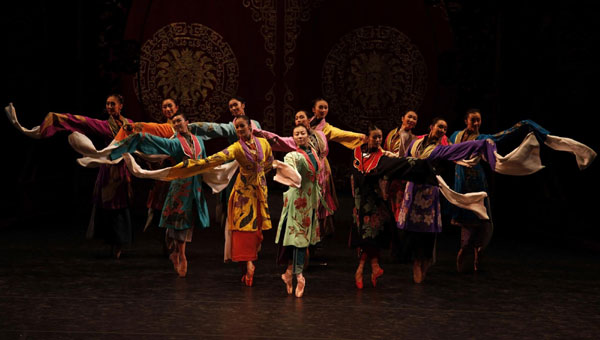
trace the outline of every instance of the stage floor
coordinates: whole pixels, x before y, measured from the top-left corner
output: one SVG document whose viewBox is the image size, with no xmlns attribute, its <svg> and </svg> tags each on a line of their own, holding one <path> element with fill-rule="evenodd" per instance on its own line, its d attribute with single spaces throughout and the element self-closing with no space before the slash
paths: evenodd
<svg viewBox="0 0 600 340">
<path fill-rule="evenodd" d="M 126 249 L 120 260 L 110 259 L 108 248 L 98 241 L 84 239 L 85 228 L 61 224 L 56 216 L 44 217 L 34 219 L 5 221 L 0 242 L 0 339 L 405 339 L 503 338 L 507 339 L 538 338 L 597 338 L 600 333 L 600 255 L 595 251 L 556 246 L 553 242 L 532 239 L 494 238 L 486 251 L 481 273 L 458 274 L 454 268 L 459 234 L 455 228 L 448 227 L 438 240 L 438 259 L 423 284 L 413 284 L 410 265 L 394 263 L 387 255 L 381 260 L 385 273 L 374 289 L 369 281 L 370 268 L 366 269 L 365 287 L 361 292 L 353 285 L 357 254 L 346 246 L 348 219 L 338 218 L 335 237 L 329 239 L 305 273 L 307 283 L 304 297 L 300 299 L 287 295 L 280 276 L 284 269 L 275 264 L 274 230 L 266 232 L 252 289 L 240 283 L 241 271 L 238 265 L 222 262 L 223 230 L 216 227 L 195 231 L 193 241 L 187 248 L 189 265 L 187 278 L 178 278 L 162 249 L 162 232 L 155 227 L 143 234 L 138 222 L 135 242 Z M 269 198 L 275 204 L 282 196 Z"/>
</svg>

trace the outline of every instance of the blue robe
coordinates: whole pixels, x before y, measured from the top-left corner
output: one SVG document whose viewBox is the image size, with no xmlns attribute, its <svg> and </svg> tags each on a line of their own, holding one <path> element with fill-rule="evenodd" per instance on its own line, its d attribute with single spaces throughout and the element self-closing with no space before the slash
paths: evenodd
<svg viewBox="0 0 600 340">
<path fill-rule="evenodd" d="M 543 144 L 549 132 L 536 123 L 530 120 L 522 120 L 510 128 L 495 134 L 480 134 L 476 136 L 472 136 L 469 140 L 480 140 L 491 139 L 499 146 L 513 139 L 520 141 L 528 132 L 533 132 L 540 143 Z M 470 168 L 460 165 L 455 165 L 454 186 L 454 191 L 461 193 L 483 191 L 487 192 L 488 188 L 486 176 L 483 168 L 480 163 Z M 453 222 L 474 223 L 480 220 L 473 212 L 453 206 L 452 217 Z M 453 133 L 449 139 L 453 144 L 461 143 L 465 130 L 460 130 Z M 491 212 L 487 197 L 485 202 L 488 212 L 491 220 Z"/>
<path fill-rule="evenodd" d="M 199 226 L 204 228 L 209 226 L 209 214 L 202 188 L 202 175 L 198 175 L 190 177 L 171 181 L 169 189 L 161 215 L 159 227 L 180 230 L 187 230 L 195 225 L 195 213 L 197 214 Z M 111 160 L 121 157 L 123 153 L 131 153 L 137 150 L 146 154 L 162 154 L 170 156 L 178 163 L 188 159 L 199 159 L 206 158 L 206 154 L 203 139 L 210 139 L 207 137 L 190 134 L 193 146 L 186 139 L 179 135 L 169 139 L 141 133 L 136 133 L 121 141 L 119 146 L 110 153 Z"/>
</svg>

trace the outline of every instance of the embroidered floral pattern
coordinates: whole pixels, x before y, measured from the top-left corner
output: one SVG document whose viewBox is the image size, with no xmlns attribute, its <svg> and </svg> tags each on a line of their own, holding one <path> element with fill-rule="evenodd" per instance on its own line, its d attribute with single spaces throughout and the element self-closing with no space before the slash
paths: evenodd
<svg viewBox="0 0 600 340">
<path fill-rule="evenodd" d="M 303 197 L 298 197 L 294 202 L 295 207 L 297 210 L 302 209 L 304 209 L 307 205 L 307 199 Z"/>
<path fill-rule="evenodd" d="M 249 202 L 249 198 L 244 196 L 244 195 L 239 194 L 241 195 L 238 195 L 237 199 L 234 204 L 234 207 L 238 208 L 242 208 L 243 207 Z"/>
<path fill-rule="evenodd" d="M 302 224 L 304 228 L 306 228 L 310 227 L 311 223 L 311 221 L 310 217 L 306 216 L 304 216 L 304 218 L 302 220 Z"/>
<path fill-rule="evenodd" d="M 424 189 L 422 186 L 420 191 L 419 189 L 414 197 L 413 205 L 421 209 L 425 209 L 429 207 L 433 204 L 433 188 L 431 187 L 425 187 Z"/>
<path fill-rule="evenodd" d="M 281 235 L 284 246 L 306 247 L 319 241 L 320 237 L 317 216 L 317 210 L 319 206 L 319 190 L 318 183 L 310 178 L 311 171 L 309 163 L 310 160 L 300 152 L 289 152 L 285 158 L 285 162 L 296 169 L 302 175 L 302 181 L 301 188 L 295 188 L 291 187 L 284 195 L 284 211 L 282 211 L 279 228 L 286 228 L 279 231 L 286 230 Z"/>
</svg>

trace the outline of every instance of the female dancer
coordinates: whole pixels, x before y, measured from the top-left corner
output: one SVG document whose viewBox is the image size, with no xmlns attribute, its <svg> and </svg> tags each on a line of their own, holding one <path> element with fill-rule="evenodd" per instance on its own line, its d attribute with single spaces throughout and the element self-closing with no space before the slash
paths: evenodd
<svg viewBox="0 0 600 340">
<path fill-rule="evenodd" d="M 330 180 L 331 173 L 326 156 L 327 157 L 329 150 L 327 138 L 321 130 L 315 130 L 310 127 L 309 120 L 306 112 L 301 110 L 296 113 L 295 118 L 295 126 L 305 126 L 308 133 L 306 140 L 307 144 L 310 149 L 315 151 L 315 155 L 322 166 L 318 176 L 319 185 L 322 195 L 327 207 L 320 204 L 317 213 L 318 219 L 332 213 L 331 207 L 335 208 L 337 202 L 333 195 L 327 195 L 322 189 Z M 264 130 L 255 130 L 254 134 L 267 139 L 271 145 L 273 151 L 289 152 L 293 152 L 297 151 L 298 147 L 294 137 L 281 137 L 274 133 Z M 322 230 L 320 226 L 316 231 L 317 242 L 321 240 Z"/>
<path fill-rule="evenodd" d="M 169 138 L 176 134 L 172 119 L 177 113 L 179 108 L 174 98 L 165 98 L 161 104 L 161 111 L 166 120 L 166 123 L 144 122 L 136 122 L 132 124 L 128 124 L 124 125 L 116 136 L 114 141 L 120 141 L 124 139 L 128 136 L 134 133 L 147 133 L 158 137 Z M 148 227 L 154 218 L 154 211 L 161 211 L 164 206 L 165 199 L 169 190 L 169 184 L 161 181 L 155 181 L 152 186 L 148 194 L 147 205 L 148 210 L 146 223 L 144 227 L 144 232 Z M 167 159 L 160 162 L 159 166 L 171 165 Z M 164 251 L 167 252 L 170 248 L 168 244 L 163 243 Z"/>
<path fill-rule="evenodd" d="M 186 244 L 191 242 L 194 225 L 198 225 L 202 228 L 209 227 L 209 214 L 202 188 L 202 176 L 198 175 L 192 177 L 175 180 L 170 182 L 169 189 L 162 211 L 159 226 L 166 229 L 167 242 L 174 245 L 170 258 L 179 277 L 186 277 L 188 261 L 185 254 Z M 201 159 L 206 157 L 202 136 L 196 136 L 189 131 L 189 123 L 184 114 L 176 113 L 172 121 L 176 133 L 175 138 L 165 138 L 143 133 L 137 133 L 128 137 L 115 145 L 110 154 L 111 159 L 118 159 L 125 153 L 132 153 L 136 150 L 149 155 L 161 154 L 171 156 L 175 162 L 191 159 Z"/>
<path fill-rule="evenodd" d="M 492 135 L 479 133 L 482 122 L 481 114 L 479 109 L 468 109 L 465 116 L 465 129 L 453 133 L 449 139 L 456 144 L 477 140 L 490 139 L 500 146 L 511 140 L 522 139 L 525 134 L 532 133 L 538 143 L 543 143 L 556 150 L 569 151 L 575 154 L 582 170 L 595 158 L 595 152 L 588 147 L 571 139 L 549 135 L 549 132 L 531 120 L 522 120 L 508 129 Z M 474 271 L 478 271 L 482 252 L 491 238 L 493 230 L 489 200 L 487 198 L 485 203 L 489 220 L 482 220 L 468 211 L 457 209 L 453 210 L 451 223 L 461 227 L 461 242 L 456 261 L 457 269 L 461 273 L 464 269 L 464 257 L 468 251 L 473 251 L 473 265 Z M 486 176 L 484 171 L 480 164 L 466 166 L 459 164 L 455 164 L 454 189 L 460 193 L 475 191 L 488 191 Z M 535 163 L 540 163 L 540 167 L 532 170 L 537 170 L 542 167 L 538 154 L 530 157 L 530 161 L 536 158 Z M 509 172 L 502 172 L 506 174 L 513 175 Z"/>
<path fill-rule="evenodd" d="M 231 98 L 228 103 L 228 108 L 233 118 L 232 122 L 226 123 L 202 122 L 190 123 L 190 129 L 194 134 L 206 136 L 212 138 L 225 137 L 230 144 L 234 143 L 239 139 L 234 122 L 237 117 L 246 115 L 245 111 L 246 103 L 245 99 L 240 96 L 236 96 Z M 220 193 L 220 197 L 216 209 L 220 224 L 224 226 L 228 225 L 227 218 L 227 214 L 224 208 L 227 204 L 228 199 L 230 198 L 234 183 L 230 182 L 226 189 Z M 231 260 L 231 255 L 229 251 L 231 248 L 231 231 L 224 227 L 225 239 L 225 246 L 224 261 L 227 262 Z M 250 126 L 251 130 L 260 129 L 261 127 L 260 123 L 255 120 L 250 120 Z"/>
<path fill-rule="evenodd" d="M 379 265 L 379 251 L 389 245 L 390 232 L 394 229 L 395 223 L 394 216 L 389 206 L 386 202 L 385 181 L 390 180 L 399 180 L 404 179 L 430 186 L 444 186 L 444 182 L 438 182 L 428 160 L 424 160 L 408 158 L 400 158 L 395 154 L 381 149 L 382 131 L 372 125 L 369 129 L 368 142 L 362 146 L 354 150 L 354 159 L 352 173 L 352 190 L 355 204 L 354 211 L 354 219 L 355 223 L 350 236 L 350 245 L 358 248 L 360 260 L 355 275 L 356 288 L 363 289 L 363 272 L 365 264 L 369 259 L 372 268 L 371 283 L 376 286 L 378 277 L 383 274 L 383 270 Z M 481 203 L 486 193 L 478 193 L 466 195 L 458 195 L 444 188 L 442 192 L 451 203 L 479 211 L 485 210 Z M 470 143 L 464 146 L 465 154 L 479 153 L 488 150 L 480 145 Z"/>
<path fill-rule="evenodd" d="M 401 119 L 402 123 L 400 127 L 395 128 L 388 133 L 383 146 L 384 150 L 386 150 L 397 154 L 403 157 L 408 147 L 416 137 L 412 132 L 417 123 L 418 117 L 417 112 L 409 110 L 405 112 Z"/>
<path fill-rule="evenodd" d="M 405 112 L 401 119 L 402 123 L 400 127 L 395 128 L 387 134 L 384 144 L 383 149 L 393 153 L 401 157 L 405 155 L 409 145 L 417 138 L 412 132 L 417 123 L 418 117 L 416 112 L 410 110 Z M 404 194 L 404 190 L 406 185 L 406 181 L 394 179 L 387 183 L 386 194 L 394 217 L 398 214 Z M 399 250 L 397 228 L 394 228 L 391 236 L 391 252 L 397 257 Z"/>
<path fill-rule="evenodd" d="M 489 199 L 486 198 L 486 207 L 488 211 L 489 220 L 482 220 L 473 215 L 469 212 L 456 209 L 453 211 L 451 223 L 461 227 L 461 237 L 460 248 L 456 258 L 457 272 L 463 272 L 464 256 L 467 250 L 472 250 L 474 255 L 473 262 L 474 271 L 478 271 L 479 267 L 479 262 L 481 253 L 491 237 L 493 229 Z M 455 167 L 455 177 L 454 190 L 460 192 L 483 191 L 488 191 L 487 183 L 485 173 L 480 163 L 470 167 L 457 164 Z M 480 139 L 479 128 L 481 124 L 481 115 L 478 109 L 469 109 L 465 116 L 466 129 L 454 132 L 450 138 L 451 142 L 456 144 L 467 141 Z"/>
<path fill-rule="evenodd" d="M 424 184 L 415 184 L 409 182 L 406 188 L 402 204 L 396 217 L 398 228 L 405 231 L 401 236 L 404 242 L 403 250 L 413 263 L 413 279 L 415 283 L 421 283 L 425 278 L 427 271 L 432 263 L 436 233 L 441 232 L 442 224 L 439 196 L 439 191 L 437 187 Z M 422 159 L 427 158 L 435 148 L 443 142 L 447 128 L 447 122 L 440 118 L 435 118 L 430 126 L 430 133 L 426 136 L 411 143 L 406 155 Z"/>
<path fill-rule="evenodd" d="M 382 139 L 382 130 L 370 125 L 367 144 L 355 149 L 354 154 L 354 166 L 352 174 L 352 192 L 355 204 L 353 211 L 355 226 L 351 229 L 350 240 L 351 246 L 358 247 L 360 261 L 354 277 L 357 289 L 363 289 L 363 272 L 366 261 L 370 260 L 372 272 L 371 281 L 375 288 L 378 278 L 383 274 L 383 270 L 379 265 L 379 250 L 386 247 L 389 240 L 389 233 L 394 225 L 393 215 L 385 201 L 385 195 L 379 183 L 383 180 L 376 169 L 382 157 L 386 157 L 380 146 Z M 387 153 L 388 157 L 392 153 Z"/>
<path fill-rule="evenodd" d="M 111 246 L 111 252 L 115 259 L 120 259 L 123 245 L 131 243 L 132 237 L 132 227 L 129 208 L 132 193 L 130 175 L 124 163 L 117 165 L 104 165 L 100 166 L 93 193 L 93 208 L 87 235 L 102 239 Z M 122 126 L 132 121 L 122 116 L 123 102 L 122 95 L 112 94 L 107 97 L 105 107 L 108 117 L 106 121 L 78 115 L 54 113 L 47 114 L 42 124 L 30 130 L 24 128 L 19 124 L 14 107 L 10 104 L 5 110 L 12 124 L 23 133 L 32 138 L 48 138 L 60 131 L 76 131 L 89 136 L 96 136 L 102 138 L 107 145 L 114 139 Z"/>
<path fill-rule="evenodd" d="M 271 229 L 271 220 L 268 211 L 266 178 L 265 174 L 273 168 L 273 158 L 271 148 L 266 140 L 252 135 L 251 121 L 246 115 L 237 116 L 233 121 L 239 140 L 223 150 L 204 159 L 194 160 L 190 159 L 171 168 L 167 169 L 167 175 L 159 179 L 166 180 L 189 177 L 205 172 L 229 161 L 236 160 L 239 164 L 240 168 L 228 202 L 227 223 L 227 229 L 233 231 L 230 246 L 232 261 L 246 264 L 242 281 L 248 286 L 252 286 L 255 269 L 253 262 L 257 260 L 263 236 L 261 231 Z"/>
<path fill-rule="evenodd" d="M 320 205 L 317 215 L 319 220 L 319 227 L 318 236 L 320 240 L 333 233 L 334 229 L 333 222 L 331 218 L 338 205 L 331 169 L 327 157 L 329 150 L 328 142 L 333 141 L 339 143 L 348 148 L 353 149 L 361 145 L 367 139 L 364 134 L 342 130 L 332 126 L 326 122 L 325 118 L 328 114 L 329 108 L 327 101 L 322 98 L 313 99 L 312 110 L 314 116 L 309 120 L 305 111 L 298 111 L 295 117 L 295 121 L 296 125 L 301 124 L 309 127 L 309 143 L 317 152 L 318 156 L 323 163 L 323 168 L 319 177 L 319 183 L 324 201 L 328 204 L 326 209 L 324 205 Z M 281 137 L 267 131 L 261 130 L 258 133 L 268 139 L 272 144 L 273 149 L 277 151 L 291 152 L 297 149 L 292 137 Z"/>
<path fill-rule="evenodd" d="M 365 138 L 365 134 L 346 131 L 333 127 L 325 122 L 324 118 L 328 112 L 328 105 L 326 101 L 322 99 L 316 99 L 313 104 L 313 113 L 319 113 L 319 118 L 317 128 L 311 128 L 311 122 L 315 117 L 309 120 L 306 111 L 298 111 L 295 116 L 295 125 L 305 125 L 308 129 L 308 145 L 315 150 L 319 159 L 323 166 L 319 176 L 319 184 L 323 199 L 326 205 L 320 204 L 317 213 L 319 224 L 317 231 L 317 238 L 319 243 L 323 238 L 333 233 L 333 223 L 330 217 L 337 208 L 338 203 L 330 166 L 327 157 L 329 150 L 329 146 L 328 142 L 331 140 L 338 142 L 349 148 L 355 148 L 364 142 Z M 270 142 L 274 151 L 293 152 L 297 147 L 294 141 L 293 137 L 281 137 L 271 132 L 263 130 L 256 130 L 256 134 L 265 138 Z M 309 254 L 314 252 L 314 247 L 311 245 Z M 307 259 L 304 263 L 308 263 Z"/>
<path fill-rule="evenodd" d="M 358 147 L 364 143 L 367 137 L 363 134 L 342 130 L 331 125 L 326 120 L 329 110 L 328 102 L 324 99 L 319 97 L 313 100 L 312 110 L 313 116 L 310 120 L 310 126 L 313 130 L 322 132 L 326 138 L 328 142 L 337 142 L 350 149 Z M 321 232 L 323 237 L 333 234 L 334 230 L 333 222 L 331 218 L 338 205 L 338 201 L 333 180 L 331 168 L 327 159 L 325 159 L 324 167 L 323 180 L 321 184 L 321 188 L 323 195 L 328 203 L 331 213 L 326 209 L 319 209 L 319 216 Z"/>
<path fill-rule="evenodd" d="M 317 212 L 321 199 L 321 195 L 318 178 L 323 168 L 323 164 L 315 149 L 309 145 L 309 135 L 308 128 L 301 124 L 294 127 L 293 136 L 297 146 L 297 150 L 286 154 L 284 161 L 299 172 L 302 177 L 302 182 L 300 188 L 291 187 L 283 195 L 284 203 L 275 241 L 280 246 L 278 260 L 279 264 L 287 264 L 287 271 L 280 276 L 286 285 L 287 294 L 292 294 L 293 288 L 292 284 L 293 274 L 296 274 L 297 284 L 295 293 L 296 297 L 302 297 L 306 282 L 303 271 L 308 246 L 318 243 L 318 227 Z"/>
</svg>

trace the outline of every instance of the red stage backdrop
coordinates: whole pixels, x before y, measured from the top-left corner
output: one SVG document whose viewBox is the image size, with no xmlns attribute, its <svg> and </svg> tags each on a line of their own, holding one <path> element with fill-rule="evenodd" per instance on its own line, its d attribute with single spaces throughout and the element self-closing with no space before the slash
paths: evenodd
<svg viewBox="0 0 600 340">
<path fill-rule="evenodd" d="M 263 128 L 285 135 L 290 135 L 295 112 L 300 109 L 310 110 L 310 100 L 323 95 L 330 103 L 329 123 L 343 129 L 363 132 L 369 123 L 376 123 L 385 133 L 400 123 L 400 114 L 408 109 L 416 110 L 420 116 L 417 132 L 425 132 L 432 116 L 448 114 L 453 104 L 452 89 L 443 86 L 438 78 L 440 60 L 452 47 L 450 24 L 443 8 L 423 1 L 274 0 L 166 1 L 137 0 L 132 2 L 124 39 L 137 41 L 141 47 L 138 73 L 134 76 L 123 76 L 123 90 L 128 101 L 128 113 L 135 119 L 161 121 L 160 104 L 163 98 L 174 97 L 192 121 L 230 121 L 227 102 L 231 96 L 240 95 L 247 99 L 247 114 L 261 122 Z M 351 153 L 332 145 L 332 164 L 340 166 L 341 182 Z"/>
<path fill-rule="evenodd" d="M 387 131 L 399 123 L 399 114 L 408 109 L 419 111 L 423 130 L 430 116 L 447 113 L 452 105 L 449 92 L 438 80 L 439 57 L 451 49 L 451 34 L 449 22 L 443 8 L 420 1 L 355 1 L 339 0 L 269 1 L 247 0 L 195 1 L 157 1 L 139 0 L 132 3 L 124 39 L 139 41 L 141 48 L 138 74 L 123 79 L 130 114 L 145 120 L 161 120 L 160 103 L 163 98 L 175 97 L 192 120 L 229 121 L 226 103 L 231 96 L 240 95 L 247 98 L 247 112 L 267 128 L 285 134 L 292 128 L 294 112 L 302 108 L 309 109 L 310 100 L 318 96 L 324 96 L 330 103 L 329 121 L 343 129 L 362 130 L 371 121 Z"/>
</svg>

